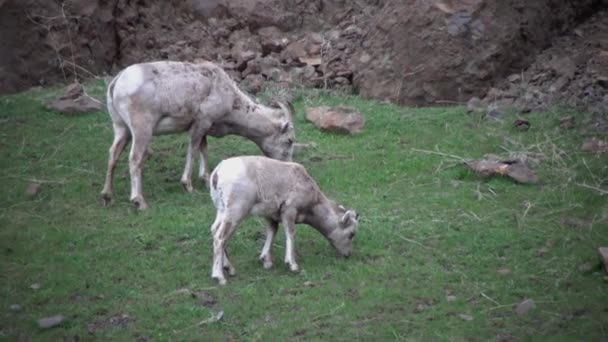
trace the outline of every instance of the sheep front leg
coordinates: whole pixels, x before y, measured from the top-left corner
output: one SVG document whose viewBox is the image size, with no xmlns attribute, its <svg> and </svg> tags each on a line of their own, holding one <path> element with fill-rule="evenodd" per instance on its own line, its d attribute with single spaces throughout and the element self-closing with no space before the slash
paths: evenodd
<svg viewBox="0 0 608 342">
<path fill-rule="evenodd" d="M 205 186 L 209 187 L 209 174 L 207 164 L 207 138 L 208 137 L 204 136 L 201 141 L 199 148 L 200 161 L 199 170 L 199 178 L 205 185 Z"/>
<path fill-rule="evenodd" d="M 225 241 L 224 237 L 225 233 L 224 232 L 226 228 L 230 229 L 230 223 L 222 222 L 218 228 L 214 233 L 213 240 L 213 259 L 212 274 L 212 278 L 217 280 L 220 285 L 226 285 L 226 280 L 224 274 L 223 268 L 224 248 Z"/>
<path fill-rule="evenodd" d="M 282 221 L 285 231 L 286 241 L 285 262 L 289 267 L 292 272 L 299 272 L 299 267 L 295 259 L 294 237 L 295 235 L 295 221 L 296 213 L 293 212 L 283 213 Z"/>
<path fill-rule="evenodd" d="M 262 262 L 265 269 L 270 269 L 273 265 L 271 253 L 271 248 L 273 241 L 278 229 L 278 222 L 267 218 L 266 235 L 266 239 L 261 253 L 259 258 Z"/>
</svg>

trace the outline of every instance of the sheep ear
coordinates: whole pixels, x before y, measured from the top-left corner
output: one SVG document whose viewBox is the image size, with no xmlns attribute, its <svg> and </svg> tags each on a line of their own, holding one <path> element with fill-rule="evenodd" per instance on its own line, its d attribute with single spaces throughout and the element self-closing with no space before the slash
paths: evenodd
<svg viewBox="0 0 608 342">
<path fill-rule="evenodd" d="M 288 130 L 290 126 L 290 122 L 288 121 L 284 121 L 281 125 L 280 129 L 281 133 L 286 133 Z"/>
</svg>

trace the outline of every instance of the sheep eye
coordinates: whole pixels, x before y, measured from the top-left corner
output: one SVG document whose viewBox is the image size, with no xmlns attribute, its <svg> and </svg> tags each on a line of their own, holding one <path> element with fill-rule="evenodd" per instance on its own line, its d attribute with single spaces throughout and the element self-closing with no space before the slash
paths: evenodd
<svg viewBox="0 0 608 342">
<path fill-rule="evenodd" d="M 290 138 L 287 140 L 287 144 L 290 145 L 292 145 L 294 141 L 292 141 L 294 140 Z"/>
</svg>

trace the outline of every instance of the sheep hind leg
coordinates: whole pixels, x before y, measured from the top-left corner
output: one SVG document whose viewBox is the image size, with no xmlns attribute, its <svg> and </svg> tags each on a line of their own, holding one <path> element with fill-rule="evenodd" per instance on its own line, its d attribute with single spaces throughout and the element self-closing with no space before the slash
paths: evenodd
<svg viewBox="0 0 608 342">
<path fill-rule="evenodd" d="M 142 172 L 143 164 L 147 157 L 148 153 L 148 147 L 152 137 L 152 129 L 147 130 L 140 130 L 133 133 L 133 138 L 129 160 L 129 165 L 131 181 L 131 194 L 130 199 L 137 209 L 142 210 L 147 209 L 148 205 L 143 197 Z"/>
<path fill-rule="evenodd" d="M 227 218 L 223 218 L 216 229 L 213 234 L 213 259 L 212 278 L 217 280 L 220 285 L 226 285 L 226 280 L 224 274 L 224 268 L 228 268 L 229 274 L 233 275 L 237 273 L 227 258 L 225 250 L 226 243 L 238 226 L 239 221 L 232 220 Z"/>
<path fill-rule="evenodd" d="M 112 202 L 112 187 L 114 171 L 119 157 L 130 139 L 130 134 L 128 128 L 124 125 L 115 123 L 113 124 L 114 132 L 114 139 L 109 151 L 109 155 L 106 175 L 103 189 L 101 193 L 102 204 L 105 206 L 109 206 Z"/>
</svg>

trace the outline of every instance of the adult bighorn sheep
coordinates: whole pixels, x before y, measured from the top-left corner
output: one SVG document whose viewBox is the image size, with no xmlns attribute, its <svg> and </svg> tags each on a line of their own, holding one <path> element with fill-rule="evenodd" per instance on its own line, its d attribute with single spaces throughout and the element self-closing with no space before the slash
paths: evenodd
<svg viewBox="0 0 608 342">
<path fill-rule="evenodd" d="M 353 211 L 337 205 L 326 197 L 302 165 L 296 163 L 279 161 L 259 156 L 244 156 L 223 160 L 212 172 L 210 180 L 210 194 L 217 211 L 215 220 L 211 227 L 213 238 L 213 255 L 212 278 L 217 279 L 221 285 L 226 284 L 224 269 L 231 275 L 235 275 L 235 270 L 228 259 L 226 252 L 226 243 L 243 219 L 250 215 L 264 217 L 268 224 L 266 238 L 260 257 L 264 268 L 272 267 L 271 246 L 280 222 L 284 225 L 286 236 L 285 263 L 289 265 L 290 270 L 296 272 L 299 268 L 295 259 L 294 240 L 295 224 L 300 223 L 308 224 L 319 231 L 342 256 L 349 256 L 352 251 L 352 241 L 358 227 L 358 215 Z"/>
<path fill-rule="evenodd" d="M 113 123 L 114 139 L 110 149 L 105 183 L 101 194 L 104 205 L 111 204 L 113 172 L 118 158 L 128 141 L 133 139 L 129 159 L 129 166 L 131 181 L 131 200 L 138 209 L 149 207 L 143 197 L 141 172 L 143 163 L 148 155 L 148 147 L 153 135 L 176 133 L 189 131 L 190 140 L 181 182 L 187 192 L 192 192 L 192 162 L 196 149 L 200 154 L 199 178 L 208 183 L 208 173 L 206 152 L 207 136 L 220 137 L 230 134 L 240 135 L 255 142 L 266 156 L 277 159 L 291 161 L 295 134 L 293 123 L 293 106 L 280 103 L 274 108 L 257 103 L 240 90 L 230 77 L 220 67 L 210 62 L 194 63 L 162 61 L 132 65 L 126 68 L 113 79 L 107 90 L 107 106 Z"/>
</svg>

